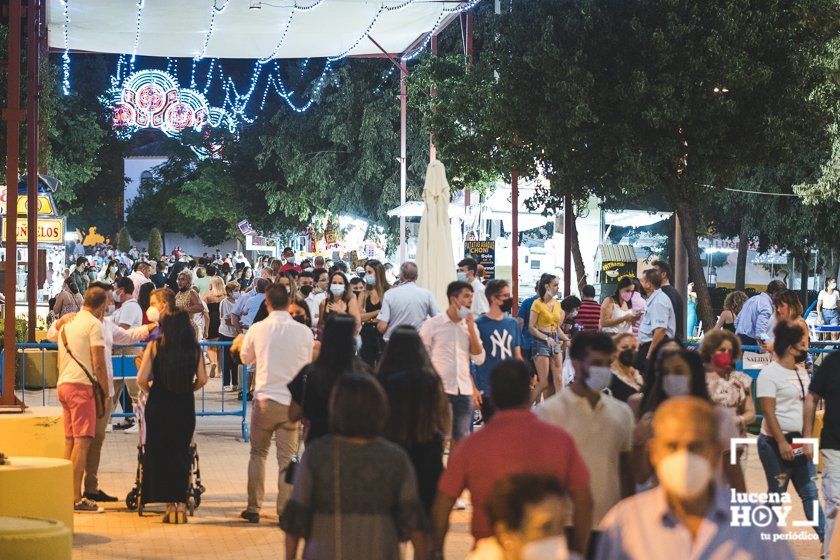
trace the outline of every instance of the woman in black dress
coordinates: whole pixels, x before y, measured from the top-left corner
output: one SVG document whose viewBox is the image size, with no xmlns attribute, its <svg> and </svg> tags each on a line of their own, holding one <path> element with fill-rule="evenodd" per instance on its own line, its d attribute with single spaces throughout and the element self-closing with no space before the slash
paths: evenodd
<svg viewBox="0 0 840 560">
<path fill-rule="evenodd" d="M 377 318 L 382 306 L 383 295 L 390 287 L 387 281 L 384 267 L 380 261 L 371 258 L 365 265 L 365 273 L 364 280 L 366 287 L 361 312 L 361 344 L 360 358 L 371 367 L 375 367 L 381 355 L 384 344 L 382 335 L 377 328 Z"/>
<path fill-rule="evenodd" d="M 289 410 L 289 419 L 295 421 L 302 418 L 306 427 L 306 443 L 325 435 L 329 432 L 329 400 L 332 389 L 340 376 L 353 371 L 370 371 L 355 355 L 355 346 L 354 337 L 356 322 L 352 316 L 343 314 L 335 314 L 326 321 L 319 355 L 313 363 L 304 367 L 288 385 L 293 400 Z"/>
<path fill-rule="evenodd" d="M 187 312 L 175 310 L 162 315 L 160 322 L 161 337 L 146 347 L 138 374 L 138 386 L 149 395 L 145 407 L 146 441 L 143 468 L 142 498 L 144 503 L 165 502 L 167 507 L 162 520 L 166 523 L 187 523 L 186 504 L 191 464 L 190 447 L 195 427 L 195 405 L 193 393 L 207 383 L 207 376 L 193 326 Z"/>
<path fill-rule="evenodd" d="M 443 434 L 447 433 L 450 423 L 450 413 L 448 403 L 440 378 L 434 370 L 422 340 L 414 328 L 403 326 L 394 330 L 385 349 L 377 375 L 388 396 L 390 408 L 390 416 L 385 428 L 385 436 L 405 449 L 409 456 L 417 474 L 418 492 L 426 513 L 430 514 L 436 491 L 438 480 L 442 472 Z"/>
</svg>

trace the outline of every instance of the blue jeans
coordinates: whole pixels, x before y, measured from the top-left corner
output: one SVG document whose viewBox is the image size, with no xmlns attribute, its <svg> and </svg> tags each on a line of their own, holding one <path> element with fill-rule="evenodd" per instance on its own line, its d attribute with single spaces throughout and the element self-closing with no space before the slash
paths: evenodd
<svg viewBox="0 0 840 560">
<path fill-rule="evenodd" d="M 814 502 L 818 504 L 818 524 L 814 529 L 822 541 L 825 527 L 825 517 L 822 509 L 819 505 L 819 500 L 816 482 L 816 468 L 813 462 L 805 456 L 796 457 L 794 461 L 784 461 L 779 454 L 777 442 L 772 438 L 760 433 L 758 440 L 758 454 L 764 470 L 768 486 L 768 493 L 782 493 L 787 491 L 788 483 L 793 482 L 794 487 L 801 500 L 808 520 L 813 522 Z"/>
<path fill-rule="evenodd" d="M 447 397 L 452 418 L 452 427 L 450 436 L 453 441 L 458 441 L 470 434 L 471 430 L 473 415 L 473 406 L 472 395 L 453 395 L 447 394 Z"/>
</svg>

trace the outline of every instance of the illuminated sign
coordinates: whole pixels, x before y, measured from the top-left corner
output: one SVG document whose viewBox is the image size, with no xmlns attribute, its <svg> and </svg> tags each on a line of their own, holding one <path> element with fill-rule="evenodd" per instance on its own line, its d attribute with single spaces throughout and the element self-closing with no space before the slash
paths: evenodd
<svg viewBox="0 0 840 560">
<path fill-rule="evenodd" d="M 50 194 L 39 193 L 37 199 L 38 206 L 37 211 L 38 215 L 52 215 L 56 214 L 56 209 Z M 26 195 L 19 195 L 17 199 L 18 215 L 26 215 L 28 212 L 28 204 Z M 7 211 L 7 192 L 5 188 L 0 189 L 0 214 L 6 215 Z"/>
<path fill-rule="evenodd" d="M 65 223 L 63 218 L 45 218 L 37 219 L 37 242 L 40 244 L 64 244 Z M 26 243 L 28 232 L 28 220 L 25 218 L 18 218 L 16 225 L 16 238 L 18 243 Z M 6 220 L 4 216 L 2 220 L 2 234 L 0 237 L 5 243 L 6 233 Z"/>
</svg>

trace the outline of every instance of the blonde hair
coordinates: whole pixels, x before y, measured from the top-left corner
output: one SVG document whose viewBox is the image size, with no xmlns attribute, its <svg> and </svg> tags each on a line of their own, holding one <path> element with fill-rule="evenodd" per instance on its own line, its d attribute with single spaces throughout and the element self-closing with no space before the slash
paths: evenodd
<svg viewBox="0 0 840 560">
<path fill-rule="evenodd" d="M 215 297 L 222 298 L 226 297 L 225 285 L 223 279 L 218 276 L 212 276 L 210 282 L 208 291 L 206 295 Z"/>
</svg>

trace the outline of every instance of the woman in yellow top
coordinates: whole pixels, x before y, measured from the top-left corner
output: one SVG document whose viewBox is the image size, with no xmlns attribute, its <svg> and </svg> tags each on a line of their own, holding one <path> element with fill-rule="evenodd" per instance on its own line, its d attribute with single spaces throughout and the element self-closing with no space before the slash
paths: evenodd
<svg viewBox="0 0 840 560">
<path fill-rule="evenodd" d="M 529 321 L 529 330 L 534 339 L 532 350 L 532 354 L 538 377 L 537 385 L 532 394 L 532 401 L 537 402 L 542 394 L 547 397 L 554 392 L 562 389 L 562 358 L 561 341 L 568 342 L 569 338 L 562 332 L 561 327 L 565 314 L 561 307 L 560 301 L 556 299 L 559 287 L 559 282 L 556 276 L 548 274 L 542 277 L 537 286 L 539 298 L 532 304 Z"/>
</svg>

